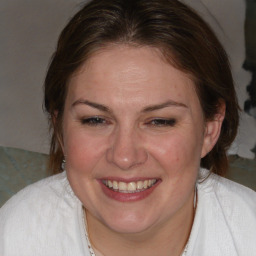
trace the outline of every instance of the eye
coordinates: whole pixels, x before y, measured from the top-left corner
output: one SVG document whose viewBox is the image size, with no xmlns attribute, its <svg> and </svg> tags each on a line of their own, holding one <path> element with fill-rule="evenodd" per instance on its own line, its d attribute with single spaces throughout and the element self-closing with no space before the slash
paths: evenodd
<svg viewBox="0 0 256 256">
<path fill-rule="evenodd" d="M 83 118 L 81 121 L 82 124 L 90 126 L 95 126 L 104 125 L 108 124 L 107 120 L 101 117 L 95 116 L 96 117 Z"/>
<path fill-rule="evenodd" d="M 150 125 L 154 126 L 159 127 L 174 126 L 176 124 L 176 120 L 172 118 L 171 119 L 167 119 L 158 118 L 154 119 L 147 123 Z"/>
</svg>

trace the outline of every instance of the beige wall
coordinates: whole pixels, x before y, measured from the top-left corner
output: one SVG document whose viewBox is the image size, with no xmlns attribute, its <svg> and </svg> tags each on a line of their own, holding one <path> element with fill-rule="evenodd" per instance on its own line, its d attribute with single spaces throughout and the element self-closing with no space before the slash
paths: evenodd
<svg viewBox="0 0 256 256">
<path fill-rule="evenodd" d="M 16 147 L 41 152 L 47 152 L 48 148 L 48 134 L 46 118 L 42 110 L 42 87 L 45 74 L 49 59 L 55 47 L 57 36 L 69 18 L 79 7 L 80 0 L 1 0 L 0 5 L 1 14 L 0 17 L 0 46 L 0 145 L 5 146 Z M 245 12 L 245 1 L 241 0 L 183 0 L 199 11 L 204 18 L 209 22 L 217 33 L 226 48 L 231 60 L 234 76 L 241 106 L 247 97 L 245 86 L 250 82 L 250 74 L 244 71 L 241 67 L 245 57 L 244 41 L 243 36 L 243 24 Z M 241 127 L 239 135 L 232 151 L 246 157 L 254 157 L 250 150 L 256 142 L 256 120 L 243 113 L 242 118 L 244 121 Z"/>
<path fill-rule="evenodd" d="M 47 66 L 51 55 L 55 47 L 57 36 L 69 18 L 78 9 L 80 0 L 0 0 L 0 36 L 0 97 L 0 145 L 5 146 L 17 147 L 34 151 L 44 152 L 48 152 L 48 132 L 46 119 L 42 109 L 42 86 Z"/>
</svg>

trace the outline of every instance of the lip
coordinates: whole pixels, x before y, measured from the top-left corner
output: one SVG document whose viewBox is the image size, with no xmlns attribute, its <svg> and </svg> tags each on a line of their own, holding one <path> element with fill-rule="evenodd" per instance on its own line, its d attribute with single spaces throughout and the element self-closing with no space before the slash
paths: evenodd
<svg viewBox="0 0 256 256">
<path fill-rule="evenodd" d="M 116 191 L 113 190 L 109 188 L 103 184 L 102 180 L 113 180 L 120 181 L 128 183 L 130 182 L 134 182 L 142 180 L 153 179 L 151 178 L 139 177 L 131 179 L 125 179 L 119 178 L 110 177 L 106 178 L 98 180 L 104 194 L 108 197 L 117 201 L 124 202 L 132 202 L 142 200 L 149 196 L 157 187 L 161 182 L 161 180 L 156 178 L 157 181 L 156 182 L 153 186 L 147 189 L 140 192 L 127 193 L 123 193 Z"/>
</svg>

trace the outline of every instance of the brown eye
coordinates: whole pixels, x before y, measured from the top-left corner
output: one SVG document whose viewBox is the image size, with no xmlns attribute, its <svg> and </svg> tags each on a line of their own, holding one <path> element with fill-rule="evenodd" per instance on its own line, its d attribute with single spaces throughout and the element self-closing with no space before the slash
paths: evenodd
<svg viewBox="0 0 256 256">
<path fill-rule="evenodd" d="M 154 119 L 150 121 L 149 124 L 154 126 L 161 127 L 170 126 L 174 126 L 176 124 L 176 120 L 174 119 Z"/>
<path fill-rule="evenodd" d="M 81 123 L 85 125 L 94 126 L 103 125 L 107 124 L 107 121 L 104 119 L 100 117 L 96 117 L 98 116 L 95 117 L 85 118 L 81 120 Z"/>
</svg>

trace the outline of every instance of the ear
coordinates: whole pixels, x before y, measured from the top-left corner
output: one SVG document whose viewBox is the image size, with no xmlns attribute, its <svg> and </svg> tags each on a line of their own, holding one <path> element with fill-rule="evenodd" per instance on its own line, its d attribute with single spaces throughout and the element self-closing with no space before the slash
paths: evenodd
<svg viewBox="0 0 256 256">
<path fill-rule="evenodd" d="M 220 135 L 222 124 L 225 117 L 226 106 L 224 102 L 220 102 L 218 112 L 214 117 L 213 120 L 211 120 L 207 121 L 205 127 L 203 144 L 201 154 L 201 158 L 205 157 L 212 149 L 217 142 Z"/>
</svg>

